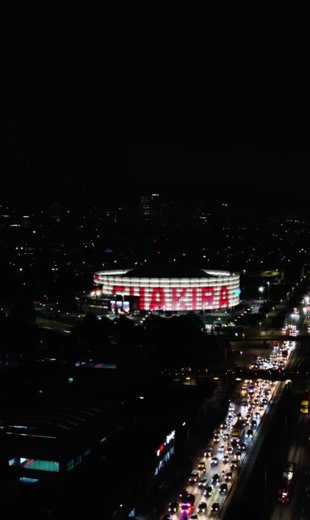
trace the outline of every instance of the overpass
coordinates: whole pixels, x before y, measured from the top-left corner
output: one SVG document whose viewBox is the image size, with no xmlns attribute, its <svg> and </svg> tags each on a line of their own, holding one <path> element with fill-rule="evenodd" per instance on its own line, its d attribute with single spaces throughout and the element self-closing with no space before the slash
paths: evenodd
<svg viewBox="0 0 310 520">
<path fill-rule="evenodd" d="M 210 371 L 206 374 L 191 372 L 191 384 L 194 385 L 210 380 L 220 380 L 228 378 L 233 379 L 252 379 L 250 380 L 261 379 L 277 381 L 308 379 L 310 378 L 310 369 L 306 368 L 302 368 L 278 370 L 269 369 L 263 370 L 253 370 L 242 367 L 234 367 L 227 370 L 228 369 Z"/>
<path fill-rule="evenodd" d="M 235 378 L 248 379 L 263 379 L 277 381 L 282 381 L 290 379 L 292 380 L 301 379 L 308 379 L 310 376 L 310 370 L 307 368 L 290 369 L 278 370 L 274 369 L 258 370 L 253 370 L 241 367 L 236 367 L 226 371 L 225 375 L 230 376 Z"/>
<path fill-rule="evenodd" d="M 300 334 L 295 336 L 284 334 L 269 334 L 264 335 L 264 333 L 259 334 L 261 335 L 251 336 L 247 336 L 246 339 L 240 339 L 237 341 L 241 343 L 247 344 L 247 342 L 264 342 L 264 343 L 272 341 L 297 341 L 299 342 L 310 341 L 310 334 Z M 234 338 L 233 340 L 229 340 L 232 342 L 236 341 Z"/>
</svg>

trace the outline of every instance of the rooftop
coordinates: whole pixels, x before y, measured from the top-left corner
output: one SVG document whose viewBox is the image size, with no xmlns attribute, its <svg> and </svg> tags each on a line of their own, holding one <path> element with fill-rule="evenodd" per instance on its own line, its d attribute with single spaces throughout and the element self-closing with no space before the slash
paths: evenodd
<svg viewBox="0 0 310 520">
<path fill-rule="evenodd" d="M 184 266 L 170 266 L 154 265 L 152 266 L 145 266 L 134 269 L 128 271 L 125 276 L 144 278 L 142 277 L 175 278 L 210 278 L 210 275 L 203 270 Z"/>
<path fill-rule="evenodd" d="M 91 443 L 93 439 L 106 432 L 112 427 L 106 419 L 106 410 L 99 404 L 94 404 L 67 399 L 69 400 L 57 401 L 40 406 L 3 414 L 0 420 L 0 433 L 1 443 L 4 449 L 10 446 L 17 445 L 27 447 L 36 451 L 41 449 L 45 449 L 49 446 L 48 450 L 52 452 L 60 452 L 64 453 L 68 451 L 74 450 L 81 445 Z"/>
</svg>

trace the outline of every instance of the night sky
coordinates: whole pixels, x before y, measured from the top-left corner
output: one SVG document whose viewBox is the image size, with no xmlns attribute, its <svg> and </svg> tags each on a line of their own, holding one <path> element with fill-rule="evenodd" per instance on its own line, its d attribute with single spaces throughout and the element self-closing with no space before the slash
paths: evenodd
<svg viewBox="0 0 310 520">
<path fill-rule="evenodd" d="M 113 82 L 109 80 L 111 73 L 98 50 L 101 46 L 100 35 L 81 32 L 81 27 L 63 11 L 60 22 L 54 26 L 55 13 L 49 3 L 42 7 L 42 2 L 34 0 L 15 0 L 5 3 L 0 12 L 1 34 L 5 43 L 0 84 L 0 125 L 1 199 L 19 204 L 27 199 L 30 205 L 59 199 L 79 205 L 86 201 L 90 203 L 113 204 L 137 199 L 142 193 L 157 192 L 168 198 L 226 202 L 235 207 L 251 208 L 265 212 L 307 212 L 308 196 L 305 184 L 310 166 L 310 148 L 308 143 L 293 141 L 270 126 L 268 118 L 262 126 L 253 121 L 253 127 L 257 126 L 255 135 L 246 127 L 241 138 L 233 124 L 224 136 L 206 137 L 206 132 L 215 135 L 208 118 L 200 132 L 200 126 L 193 123 L 194 137 L 188 124 L 187 134 L 178 139 L 177 134 L 171 131 L 171 141 L 181 145 L 176 147 L 159 147 L 166 122 L 156 125 L 150 114 L 148 129 L 138 123 L 138 119 L 128 120 L 123 108 L 127 102 L 121 87 L 116 87 L 112 98 Z M 148 147 L 125 147 L 142 138 Z M 147 114 L 147 105 L 139 109 Z M 254 112 L 247 108 L 254 120 Z M 136 120 L 137 128 L 131 128 Z M 226 127 L 225 120 L 220 125 Z"/>
<path fill-rule="evenodd" d="M 161 148 L 130 148 L 128 154 L 129 173 L 136 179 L 141 179 L 141 183 L 156 191 L 157 187 L 159 191 L 186 198 L 192 198 L 200 200 L 225 202 L 234 207 L 252 208 L 258 211 L 283 212 L 294 210 L 306 211 L 308 206 L 308 195 L 305 189 L 305 181 L 310 165 L 310 156 L 307 150 L 297 149 L 292 142 L 290 147 L 280 144 L 255 143 L 247 144 L 240 142 L 239 146 L 219 141 L 215 142 L 207 140 L 199 147 Z M 148 174 L 147 182 L 142 178 Z"/>
<path fill-rule="evenodd" d="M 18 122 L 7 120 L 2 127 L 2 164 L 3 180 L 2 197 L 17 204 L 26 200 L 35 206 L 57 200 L 75 205 L 101 204 L 109 206 L 121 203 L 136 203 L 142 194 L 158 192 L 165 199 L 210 202 L 210 207 L 219 202 L 227 203 L 233 208 L 253 209 L 259 212 L 273 214 L 295 212 L 308 214 L 308 195 L 305 183 L 310 165 L 310 154 L 296 152 L 254 144 L 239 146 L 211 142 L 199 147 L 187 147 L 163 148 L 157 147 L 141 148 L 107 147 L 104 142 L 95 142 L 81 126 L 89 124 L 85 118 L 79 127 L 80 133 L 72 125 L 72 136 L 66 140 L 60 136 L 56 139 L 51 138 L 61 124 L 51 117 L 40 126 L 29 126 L 20 112 Z"/>
</svg>

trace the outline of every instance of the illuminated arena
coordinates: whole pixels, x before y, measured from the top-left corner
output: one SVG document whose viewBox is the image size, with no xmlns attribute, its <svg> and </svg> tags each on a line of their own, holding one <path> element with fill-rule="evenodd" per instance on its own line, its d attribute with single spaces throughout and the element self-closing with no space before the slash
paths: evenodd
<svg viewBox="0 0 310 520">
<path fill-rule="evenodd" d="M 231 308 L 239 304 L 240 290 L 240 274 L 219 270 L 195 269 L 176 267 L 163 268 L 157 266 L 152 268 L 148 267 L 143 267 L 135 269 L 119 270 L 109 270 L 99 271 L 94 274 L 94 283 L 95 287 L 91 294 L 92 299 L 109 302 L 109 307 L 113 309 L 117 306 L 128 312 L 129 310 L 152 311 L 156 312 L 163 311 L 183 312 Z"/>
</svg>

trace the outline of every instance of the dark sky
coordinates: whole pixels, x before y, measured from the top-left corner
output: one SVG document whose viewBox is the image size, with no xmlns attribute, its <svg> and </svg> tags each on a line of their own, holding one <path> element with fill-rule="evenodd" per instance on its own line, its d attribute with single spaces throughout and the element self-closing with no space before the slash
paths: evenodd
<svg viewBox="0 0 310 520">
<path fill-rule="evenodd" d="M 123 201 L 146 192 L 158 192 L 167 197 L 226 201 L 233 205 L 285 212 L 308 207 L 308 194 L 305 188 L 310 165 L 310 145 L 306 142 L 293 141 L 275 127 L 270 129 L 270 120 L 257 124 L 251 106 L 245 107 L 256 128 L 255 135 L 247 126 L 241 139 L 238 134 L 236 118 L 229 130 L 225 120 L 220 120 L 221 126 L 227 129 L 224 136 L 206 137 L 206 130 L 215 135 L 214 130 L 207 117 L 204 124 L 185 124 L 186 135 L 179 135 L 177 120 L 169 136 L 173 144 L 182 143 L 175 147 L 160 147 L 162 139 L 167 138 L 165 117 L 156 125 L 148 111 L 153 103 L 152 95 L 140 109 L 150 126 L 139 125 L 139 108 L 130 97 L 126 97 L 126 85 L 129 79 L 115 73 L 120 66 L 110 52 L 99 51 L 102 47 L 101 35 L 95 31 L 81 32 L 81 24 L 75 24 L 70 12 L 63 11 L 56 21 L 52 3 L 35 0 L 13 0 L 4 3 L 0 11 L 0 32 L 3 39 L 3 58 L 0 79 L 0 134 L 1 186 L 0 199 L 14 200 L 16 204 L 25 199 L 30 201 L 62 199 L 78 204 L 84 199 L 104 202 Z M 141 141 L 151 147 L 126 147 Z M 133 115 L 128 117 L 126 105 L 134 106 Z M 109 55 L 115 69 L 110 68 L 108 63 Z"/>
<path fill-rule="evenodd" d="M 252 207 L 261 211 L 288 211 L 308 207 L 308 195 L 305 185 L 310 165 L 309 151 L 293 144 L 287 146 L 283 143 L 260 143 L 262 142 L 231 144 L 227 141 L 206 141 L 198 146 L 185 146 L 177 148 L 130 148 L 128 152 L 128 160 L 129 174 L 135 184 L 139 182 L 148 189 L 181 197 L 223 201 L 236 206 Z"/>
<path fill-rule="evenodd" d="M 123 202 L 129 199 L 135 200 L 143 193 L 157 192 L 167 198 L 226 202 L 236 207 L 240 206 L 274 213 L 296 211 L 306 212 L 308 208 L 308 192 L 305 185 L 310 166 L 310 152 L 306 149 L 299 149 L 295 146 L 253 142 L 232 144 L 227 141 L 205 141 L 198 146 L 160 147 L 124 147 L 105 139 L 104 133 L 94 125 L 93 117 L 85 115 L 79 119 L 72 111 L 72 120 L 63 112 L 64 106 L 63 100 L 54 110 L 40 92 L 30 107 L 18 99 L 19 93 L 5 91 L 2 96 L 2 114 L 1 143 L 2 196 L 18 203 L 25 198 L 32 200 L 69 200 L 74 204 L 80 204 L 83 200 L 98 202 Z M 39 98 L 42 112 L 36 105 Z"/>
</svg>

